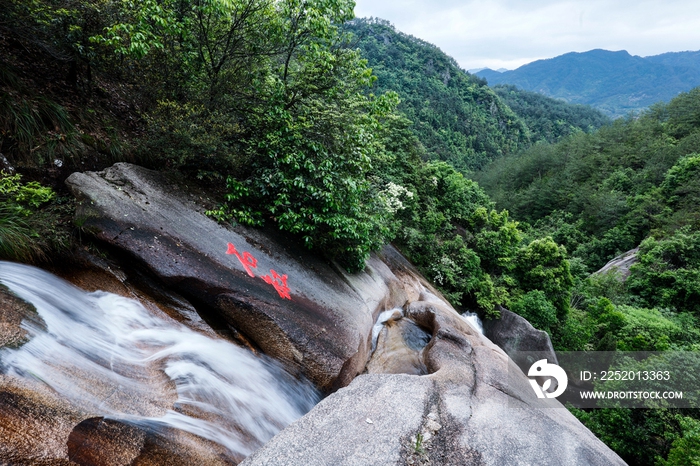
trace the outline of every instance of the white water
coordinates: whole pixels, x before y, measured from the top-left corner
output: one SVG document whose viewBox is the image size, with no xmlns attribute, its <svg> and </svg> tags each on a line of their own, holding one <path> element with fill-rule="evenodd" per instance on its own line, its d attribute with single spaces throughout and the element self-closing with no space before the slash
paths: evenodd
<svg viewBox="0 0 700 466">
<path fill-rule="evenodd" d="M 395 308 L 393 309 L 387 310 L 380 313 L 373 327 L 372 332 L 372 347 L 371 352 L 375 351 L 380 332 L 384 327 L 385 322 L 389 321 L 396 313 L 403 317 L 403 310 L 399 308 Z"/>
<path fill-rule="evenodd" d="M 303 415 L 319 401 L 320 395 L 309 382 L 295 379 L 272 360 L 257 356 L 225 340 L 212 338 L 196 332 L 166 317 L 154 316 L 136 301 L 105 292 L 87 293 L 40 269 L 13 263 L 0 262 L 0 282 L 21 298 L 33 304 L 46 325 L 46 330 L 26 321 L 22 325 L 29 333 L 31 340 L 18 349 L 0 349 L 0 372 L 12 376 L 39 380 L 86 412 L 156 429 L 161 426 L 178 428 L 221 444 L 234 453 L 248 455 L 287 425 Z"/>
<path fill-rule="evenodd" d="M 481 334 L 483 334 L 483 326 L 481 321 L 477 314 L 472 312 L 467 311 L 460 315 L 476 330 Z"/>
</svg>

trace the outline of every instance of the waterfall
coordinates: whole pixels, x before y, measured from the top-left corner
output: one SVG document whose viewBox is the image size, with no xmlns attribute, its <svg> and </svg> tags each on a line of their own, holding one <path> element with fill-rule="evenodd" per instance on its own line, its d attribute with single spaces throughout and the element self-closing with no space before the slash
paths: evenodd
<svg viewBox="0 0 700 466">
<path fill-rule="evenodd" d="M 469 323 L 471 327 L 478 331 L 481 335 L 484 333 L 482 321 L 476 313 L 467 311 L 460 315 Z"/>
<path fill-rule="evenodd" d="M 20 348 L 0 348 L 0 374 L 44 384 L 82 410 L 91 414 L 120 420 L 152 429 L 177 428 L 219 443 L 235 454 L 248 455 L 286 426 L 310 410 L 321 398 L 310 382 L 298 379 L 288 373 L 275 361 L 263 356 L 258 356 L 225 340 L 198 333 L 164 315 L 154 315 L 136 301 L 106 292 L 87 293 L 43 270 L 10 262 L 0 262 L 0 282 L 14 294 L 34 306 L 45 326 L 25 320 L 22 325 L 31 339 Z"/>
</svg>

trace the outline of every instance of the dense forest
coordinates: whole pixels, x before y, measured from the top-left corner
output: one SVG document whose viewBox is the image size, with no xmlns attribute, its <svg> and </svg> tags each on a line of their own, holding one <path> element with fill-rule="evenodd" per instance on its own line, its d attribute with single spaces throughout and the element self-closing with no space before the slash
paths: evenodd
<svg viewBox="0 0 700 466">
<path fill-rule="evenodd" d="M 72 204 L 60 182 L 72 171 L 102 168 L 121 160 L 172 171 L 208 188 L 218 202 L 208 213 L 219 221 L 276 229 L 351 271 L 361 270 L 368 255 L 391 241 L 460 309 L 477 311 L 485 318 L 498 318 L 500 305 L 513 310 L 550 334 L 557 350 L 700 350 L 700 237 L 698 212 L 700 156 L 700 93 L 696 89 L 637 117 L 610 123 L 597 112 L 544 99 L 506 87 L 493 91 L 430 44 L 398 32 L 382 20 L 354 20 L 352 0 L 147 1 L 139 3 L 0 0 L 0 90 L 0 164 L 0 258 L 37 263 L 68 258 L 83 239 L 80 218 L 71 224 Z M 684 465 L 700 441 L 700 418 L 695 411 L 649 410 L 594 410 L 575 414 L 631 464 Z M 589 275 L 612 257 L 640 244 L 639 261 L 625 283 L 612 276 Z"/>
<path fill-rule="evenodd" d="M 518 150 L 529 143 L 527 128 L 508 107 L 499 99 L 483 80 L 463 71 L 452 58 L 433 45 L 414 37 L 396 31 L 388 21 L 377 19 L 355 19 L 347 28 L 354 34 L 356 43 L 377 78 L 375 87 L 378 92 L 394 91 L 400 93 L 401 101 L 398 108 L 413 124 L 413 131 L 426 149 L 427 156 L 433 159 L 446 161 L 459 170 L 478 169 L 490 160 Z"/>
<path fill-rule="evenodd" d="M 538 144 L 519 154 L 496 161 L 475 176 L 499 207 L 508 209 L 529 238 L 549 237 L 565 247 L 574 280 L 570 312 L 565 321 L 557 323 L 544 306 L 527 309 L 513 307 L 538 327 L 550 331 L 557 350 L 700 351 L 700 218 L 697 208 L 700 200 L 700 87 L 677 97 L 667 104 L 658 104 L 637 118 L 620 119 L 592 134 L 577 133 L 556 144 Z M 700 445 L 697 434 L 700 423 L 697 411 L 649 410 L 593 410 L 577 412 L 580 419 L 631 464 L 695 464 Z M 637 261 L 626 280 L 612 274 L 590 275 L 613 257 L 637 247 Z"/>
<path fill-rule="evenodd" d="M 544 142 L 553 143 L 578 132 L 592 132 L 613 121 L 600 111 L 585 105 L 569 104 L 561 100 L 551 98 L 539 93 L 524 90 L 512 85 L 497 85 L 492 88 L 505 104 L 513 110 L 516 115 L 522 119 L 529 131 L 531 143 Z"/>
</svg>

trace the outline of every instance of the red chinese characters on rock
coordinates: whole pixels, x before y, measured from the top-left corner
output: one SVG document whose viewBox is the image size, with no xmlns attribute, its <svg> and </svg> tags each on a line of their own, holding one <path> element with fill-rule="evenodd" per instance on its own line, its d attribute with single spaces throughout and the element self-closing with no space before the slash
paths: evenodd
<svg viewBox="0 0 700 466">
<path fill-rule="evenodd" d="M 271 268 L 270 273 L 272 275 L 264 275 L 258 278 L 262 279 L 267 283 L 272 285 L 278 293 L 281 298 L 291 300 L 290 289 L 287 284 L 287 274 L 281 275 Z M 257 268 L 257 261 L 249 252 L 239 253 L 232 243 L 228 243 L 228 248 L 225 254 L 235 255 L 238 259 L 250 277 L 256 277 L 252 270 Z"/>
<path fill-rule="evenodd" d="M 287 285 L 287 275 L 279 275 L 275 270 L 271 269 L 270 271 L 273 276 L 267 275 L 261 277 L 266 283 L 271 284 L 282 298 L 291 300 L 291 297 L 289 293 L 290 290 Z"/>
<path fill-rule="evenodd" d="M 254 277 L 255 276 L 251 269 L 253 268 L 257 268 L 257 260 L 248 252 L 244 252 L 243 255 L 240 254 L 232 243 L 228 243 L 228 249 L 226 254 L 235 254 L 243 266 L 249 276 Z"/>
</svg>

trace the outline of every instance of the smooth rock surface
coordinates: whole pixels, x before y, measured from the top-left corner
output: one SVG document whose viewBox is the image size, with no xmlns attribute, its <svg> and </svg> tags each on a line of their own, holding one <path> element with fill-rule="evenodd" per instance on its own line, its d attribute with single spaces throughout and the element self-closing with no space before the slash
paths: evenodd
<svg viewBox="0 0 700 466">
<path fill-rule="evenodd" d="M 4 346 L 13 347 L 19 346 L 26 341 L 27 333 L 25 329 L 21 326 L 23 320 L 30 320 L 39 326 L 43 325 L 40 318 L 36 313 L 32 306 L 25 302 L 8 291 L 5 287 L 0 285 L 0 348 Z"/>
<path fill-rule="evenodd" d="M 637 254 L 640 248 L 635 248 L 614 258 L 607 263 L 592 275 L 612 273 L 616 273 L 620 281 L 625 281 L 631 273 L 630 269 L 637 261 Z"/>
<path fill-rule="evenodd" d="M 502 307 L 500 309 L 501 318 L 483 321 L 484 335 L 507 353 L 525 373 L 536 360 L 545 358 L 551 363 L 557 363 L 557 358 L 548 334 L 535 328 L 524 318 Z"/>
<path fill-rule="evenodd" d="M 76 217 L 85 221 L 82 228 L 141 262 L 165 284 L 235 330 L 267 354 L 283 361 L 309 378 L 320 388 L 327 391 L 346 385 L 363 370 L 369 355 L 368 337 L 376 315 L 383 310 L 403 304 L 407 299 L 402 287 L 386 265 L 376 257 L 370 259 L 364 273 L 351 275 L 304 251 L 289 249 L 282 238 L 241 227 L 234 229 L 223 227 L 207 217 L 180 189 L 173 189 L 172 181 L 155 172 L 134 165 L 119 163 L 102 172 L 74 173 L 66 182 L 80 203 Z M 286 299 L 260 277 L 274 277 L 272 270 L 286 276 L 290 299 Z M 241 257 L 226 253 L 230 242 Z"/>
<path fill-rule="evenodd" d="M 532 388 L 503 351 L 477 333 L 450 307 L 431 300 L 410 303 L 406 308 L 406 315 L 432 329 L 433 338 L 426 350 L 430 376 L 374 374 L 360 375 L 348 386 L 329 396 L 298 421 L 288 427 L 243 462 L 240 466 L 305 465 L 386 465 L 390 464 L 443 465 L 624 465 L 623 461 L 589 431 L 560 404 L 554 400 L 547 400 L 547 407 L 534 406 Z M 509 370 L 521 375 L 516 383 L 507 383 Z"/>
<path fill-rule="evenodd" d="M 240 464 L 249 465 L 373 465 L 400 464 L 483 465 L 622 465 L 622 461 L 555 400 L 546 400 L 544 409 L 537 401 L 527 379 L 502 350 L 467 324 L 393 247 L 371 257 L 364 272 L 350 275 L 321 259 L 287 244 L 281 234 L 241 228 L 227 229 L 206 218 L 181 189 L 159 174 L 127 164 L 118 164 L 101 173 L 72 174 L 67 183 L 82 203 L 77 215 L 85 221 L 84 228 L 141 263 L 162 282 L 194 304 L 200 313 L 210 312 L 236 332 L 240 332 L 258 348 L 311 378 L 320 387 L 329 391 L 340 388 Z M 370 355 L 372 327 L 379 312 L 398 307 L 432 337 L 421 353 L 428 375 L 384 374 L 362 374 Z M 287 275 L 290 299 L 286 299 L 260 277 L 274 271 Z M 230 242 L 242 258 L 225 254 Z"/>
</svg>

